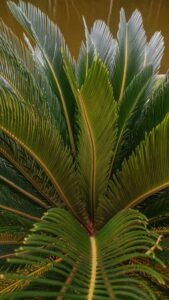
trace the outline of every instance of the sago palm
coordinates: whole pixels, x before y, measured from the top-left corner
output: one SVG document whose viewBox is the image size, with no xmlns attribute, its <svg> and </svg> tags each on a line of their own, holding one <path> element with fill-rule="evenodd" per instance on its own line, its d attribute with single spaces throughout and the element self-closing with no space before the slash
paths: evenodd
<svg viewBox="0 0 169 300">
<path fill-rule="evenodd" d="M 104 22 L 96 20 L 90 32 L 84 20 L 86 42 L 82 43 L 77 63 L 71 56 L 59 29 L 38 9 L 21 1 L 18 6 L 9 0 L 8 4 L 12 13 L 25 29 L 25 40 L 23 44 L 1 21 L 0 26 L 0 188 L 0 299 L 72 299 L 103 300 L 109 299 L 134 300 L 167 299 L 168 288 L 169 240 L 168 218 L 169 214 L 168 198 L 169 194 L 169 82 L 167 74 L 160 84 L 157 76 L 164 47 L 163 39 L 160 33 L 155 33 L 148 43 L 143 27 L 140 13 L 136 10 L 127 22 L 125 14 L 121 9 L 117 39 L 113 39 L 112 35 Z"/>
</svg>

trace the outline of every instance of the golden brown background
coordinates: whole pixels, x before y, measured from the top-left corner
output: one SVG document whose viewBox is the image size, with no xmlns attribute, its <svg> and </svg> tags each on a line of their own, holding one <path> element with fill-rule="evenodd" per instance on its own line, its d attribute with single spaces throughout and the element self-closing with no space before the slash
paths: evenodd
<svg viewBox="0 0 169 300">
<path fill-rule="evenodd" d="M 90 29 L 95 19 L 101 19 L 107 21 L 114 35 L 116 33 L 118 24 L 120 7 L 124 7 L 128 18 L 134 9 L 139 9 L 143 16 L 144 26 L 146 30 L 148 38 L 152 35 L 154 31 L 161 31 L 165 39 L 165 53 L 162 62 L 161 72 L 165 72 L 169 67 L 169 0 L 96 0 L 27 0 L 24 2 L 30 2 L 37 6 L 49 16 L 54 22 L 58 24 L 62 31 L 72 53 L 77 57 L 77 55 L 81 40 L 84 38 L 83 29 L 82 16 L 84 16 Z M 22 37 L 22 30 L 21 28 L 14 19 L 7 8 L 7 0 L 0 0 L 0 15 L 8 26 L 20 36 Z M 17 3 L 19 1 L 13 0 Z"/>
</svg>

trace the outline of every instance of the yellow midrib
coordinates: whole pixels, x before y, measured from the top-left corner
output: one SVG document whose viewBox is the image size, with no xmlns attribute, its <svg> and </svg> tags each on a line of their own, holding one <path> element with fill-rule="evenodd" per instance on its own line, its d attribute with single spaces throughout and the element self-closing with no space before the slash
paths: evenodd
<svg viewBox="0 0 169 300">
<path fill-rule="evenodd" d="M 110 170 L 109 175 L 110 177 L 113 169 L 113 167 L 115 160 L 119 147 L 121 140 L 123 136 L 124 131 L 126 127 L 126 125 L 128 118 L 126 118 L 122 127 L 120 131 L 119 130 L 119 135 L 115 149 L 113 153 L 113 159 L 111 163 L 111 167 Z M 143 85 L 140 91 L 135 100 L 135 102 L 136 104 L 139 98 L 142 93 L 143 90 L 144 92 L 144 88 L 146 88 L 148 86 L 149 80 L 146 82 L 147 83 Z M 133 109 L 133 105 L 131 110 L 130 108 L 130 113 L 131 113 Z M 128 114 L 129 116 L 129 113 Z"/>
<path fill-rule="evenodd" d="M 127 71 L 128 55 L 128 26 L 126 23 L 126 28 L 125 43 L 125 57 L 124 68 L 122 82 L 120 93 L 119 100 L 122 97 L 124 90 L 126 78 Z"/>
<path fill-rule="evenodd" d="M 70 141 L 72 147 L 72 151 L 75 155 L 75 147 L 74 138 L 71 125 L 67 109 L 64 98 L 59 82 L 57 77 L 55 73 L 47 56 L 46 53 L 45 54 L 42 48 L 41 49 L 41 50 L 44 54 L 44 56 L 47 62 L 53 77 L 55 81 L 60 95 L 61 101 L 63 108 L 66 122 L 69 135 Z"/>
<path fill-rule="evenodd" d="M 93 237 L 90 237 L 91 250 L 92 267 L 91 270 L 91 276 L 90 280 L 88 296 L 87 295 L 87 300 L 93 300 L 94 298 L 94 293 L 96 280 L 97 266 L 97 248 L 96 241 L 95 237 L 91 236 Z"/>
<path fill-rule="evenodd" d="M 89 140 L 91 147 L 91 157 L 92 161 L 91 168 L 91 176 L 90 180 L 91 180 L 90 190 L 91 208 L 91 212 L 94 217 L 95 207 L 95 198 L 96 180 L 96 151 L 94 138 L 91 126 L 90 125 L 90 121 L 89 121 L 85 107 L 83 103 L 83 98 L 79 90 L 78 92 L 78 97 L 80 106 L 85 124 L 86 124 L 88 136 L 89 136 Z"/>
<path fill-rule="evenodd" d="M 0 175 L 0 182 L 1 180 L 10 186 L 14 189 L 18 191 L 20 193 L 24 195 L 30 199 L 34 201 L 34 202 L 47 209 L 49 208 L 49 206 L 45 204 L 45 203 L 35 196 L 27 191 L 23 189 L 19 186 L 5 177 Z"/>
<path fill-rule="evenodd" d="M 25 283 L 23 279 L 18 280 L 15 282 L 11 284 L 2 290 L 1 289 L 0 294 L 3 294 L 5 292 L 11 292 L 21 287 L 22 288 L 29 284 L 30 278 L 29 280 L 29 275 L 30 277 L 32 276 L 37 277 L 37 276 L 42 274 L 48 270 L 52 265 L 53 267 L 53 263 L 52 262 L 48 264 L 44 267 L 42 267 L 36 270 L 31 272 L 32 273 L 29 273 L 27 281 Z M 61 258 L 56 258 L 58 259 L 54 260 L 54 263 L 59 263 L 63 261 L 63 259 Z M 5 279 L 5 275 L 1 275 L 0 279 Z"/>
<path fill-rule="evenodd" d="M 145 47 L 144 60 L 143 65 L 143 69 L 146 65 L 147 61 L 147 52 Z"/>
<path fill-rule="evenodd" d="M 53 206 L 56 204 L 48 197 L 47 196 L 39 187 L 35 181 L 33 180 L 32 179 L 28 174 L 28 173 L 25 172 L 19 163 L 16 162 L 9 154 L 6 150 L 1 147 L 0 148 L 0 152 L 8 161 L 12 163 L 13 167 L 14 165 L 18 171 L 25 177 L 40 194 Z"/>
<path fill-rule="evenodd" d="M 125 207 L 127 208 L 131 208 L 137 205 L 143 201 L 147 198 L 159 192 L 164 189 L 168 188 L 169 186 L 169 181 L 167 182 L 162 184 L 148 191 L 143 194 L 142 194 L 132 201 Z"/>
<path fill-rule="evenodd" d="M 69 202 L 69 201 L 63 191 L 61 187 L 57 181 L 56 179 L 51 172 L 46 166 L 43 161 L 39 158 L 37 154 L 35 153 L 25 144 L 18 138 L 8 130 L 2 126 L 0 126 L 0 131 L 4 132 L 5 134 L 11 138 L 22 147 L 35 159 L 45 172 L 46 174 L 50 179 L 56 189 L 56 190 L 63 201 L 69 208 L 77 219 L 79 219 L 79 217 Z"/>
</svg>

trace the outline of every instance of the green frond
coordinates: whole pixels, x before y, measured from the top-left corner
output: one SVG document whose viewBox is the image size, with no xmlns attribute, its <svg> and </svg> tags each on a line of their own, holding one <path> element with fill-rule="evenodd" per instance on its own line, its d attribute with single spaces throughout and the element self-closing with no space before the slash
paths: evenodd
<svg viewBox="0 0 169 300">
<path fill-rule="evenodd" d="M 54 206 L 63 207 L 63 204 L 50 180 L 42 169 L 32 157 L 20 146 L 10 138 L 6 135 L 4 133 L 0 133 L 0 153 L 6 160 L 10 162 L 13 167 L 14 168 L 27 180 L 42 197 L 46 200 L 49 205 Z M 4 167 L 3 172 L 5 169 Z"/>
<path fill-rule="evenodd" d="M 140 210 L 150 219 L 162 218 L 168 215 L 169 213 L 169 188 L 167 188 L 163 190 L 145 200 L 140 206 Z"/>
<path fill-rule="evenodd" d="M 81 213 L 84 214 L 84 207 L 79 197 L 77 177 L 73 163 L 72 158 L 67 149 L 64 149 L 64 147 L 58 131 L 56 129 L 50 122 L 50 121 L 41 116 L 33 107 L 16 101 L 12 94 L 8 90 L 0 89 L 0 103 L 1 107 L 0 120 L 0 130 L 24 148 L 35 160 L 42 168 L 48 177 L 49 177 L 61 199 L 76 216 L 78 218 L 80 218 Z M 20 121 L 20 126 L 15 122 L 18 118 Z"/>
<path fill-rule="evenodd" d="M 90 31 L 84 19 L 85 42 L 82 42 L 77 63 L 71 57 L 63 36 L 59 29 L 44 13 L 29 3 L 8 1 L 9 9 L 27 33 L 24 33 L 25 43 L 21 42 L 0 19 L 0 299 L 6 299 L 109 300 L 154 300 L 165 299 L 169 289 L 169 216 L 168 202 L 169 182 L 169 162 L 168 158 L 169 146 L 169 72 L 160 81 L 158 73 L 164 49 L 164 41 L 161 33 L 156 32 L 148 42 L 143 26 L 141 14 L 136 10 L 127 22 L 125 12 L 121 9 L 119 27 L 116 40 L 107 25 L 101 20 L 95 21 Z"/>
<path fill-rule="evenodd" d="M 39 221 L 44 211 L 45 210 L 34 205 L 27 200 L 27 198 L 19 196 L 17 193 L 12 192 L 5 186 L 1 184 L 0 197 L 0 210 L 12 213 L 12 214 L 17 215 L 32 221 L 32 222 Z M 0 229 L 3 230 L 3 228 Z M 5 227 L 6 229 L 6 224 Z"/>
<path fill-rule="evenodd" d="M 114 154 L 112 161 L 112 173 L 119 169 L 124 158 L 128 156 L 129 149 L 131 152 L 132 143 L 133 145 L 132 138 L 132 130 L 134 130 L 136 121 L 137 121 L 138 115 L 140 115 L 140 111 L 142 107 L 146 101 L 149 94 L 151 90 L 151 86 L 153 75 L 153 66 L 147 66 L 140 72 L 136 75 L 128 86 L 125 90 L 124 93 L 119 102 L 119 107 L 118 130 L 118 134 Z"/>
<path fill-rule="evenodd" d="M 22 188 L 17 184 L 16 183 L 18 179 L 22 182 L 25 180 L 21 179 L 21 181 L 20 178 L 17 173 L 13 171 L 13 175 L 10 167 L 5 166 L 5 164 L 1 164 L 3 161 L 1 158 L 0 162 L 0 209 L 11 212 L 11 213 L 19 215 L 34 221 L 39 219 L 39 217 L 41 217 L 44 212 L 49 206 L 45 205 L 45 203 L 35 196 L 34 189 L 32 192 L 28 192 L 28 190 Z M 6 174 L 3 173 L 9 174 L 10 171 L 11 177 L 12 177 L 16 178 L 14 179 L 16 180 L 12 181 L 5 176 L 6 177 L 2 176 Z M 30 191 L 30 185 L 25 182 L 24 182 L 26 186 L 29 190 Z"/>
<path fill-rule="evenodd" d="M 144 59 L 144 63 L 143 61 L 144 66 L 148 64 L 152 64 L 153 65 L 154 73 L 157 73 L 159 70 L 164 51 L 164 39 L 160 32 L 155 32 L 148 43 L 147 44 L 145 50 Z"/>
<path fill-rule="evenodd" d="M 133 210 L 129 210 L 123 211 L 118 214 L 99 232 L 94 236 L 90 236 L 85 232 L 68 212 L 60 209 L 52 209 L 44 216 L 45 222 L 37 223 L 34 228 L 32 233 L 28 236 L 16 257 L 10 261 L 17 264 L 26 264 L 35 268 L 34 272 L 27 274 L 7 274 L 1 275 L 2 280 L 5 278 L 13 280 L 18 280 L 22 281 L 23 289 L 10 294 L 10 286 L 3 295 L 3 299 L 22 299 L 28 297 L 33 297 L 65 299 L 109 299 L 131 299 L 144 300 L 156 299 L 153 289 L 144 281 L 144 276 L 151 278 L 152 282 L 164 284 L 164 280 L 160 274 L 149 266 L 137 263 L 137 259 L 144 258 L 150 265 L 152 260 L 157 261 L 160 265 L 160 261 L 156 258 L 151 250 L 156 242 L 157 236 L 150 233 L 146 227 L 147 221 L 143 215 Z M 46 273 L 38 277 L 34 274 L 45 265 Z M 44 287 L 43 293 L 40 287 L 38 288 L 37 283 Z M 26 254 L 22 251 L 30 251 Z M 136 260 L 131 264 L 129 261 Z"/>
<path fill-rule="evenodd" d="M 86 78 L 88 71 L 91 67 L 96 55 L 98 55 L 103 63 L 105 64 L 109 72 L 111 70 L 113 66 L 114 56 L 117 44 L 116 40 L 114 39 L 113 38 L 111 33 L 107 25 L 102 21 L 100 20 L 96 20 L 98 21 L 95 21 L 90 33 L 88 29 L 85 20 L 84 23 L 86 43 L 82 42 L 81 48 L 80 48 L 78 60 L 76 70 L 76 78 L 78 83 L 78 87 L 82 87 L 81 86 L 84 82 Z"/>
<path fill-rule="evenodd" d="M 75 145 L 73 131 L 74 99 L 69 85 L 64 72 L 63 65 L 61 49 L 64 48 L 70 61 L 72 61 L 70 54 L 66 45 L 63 37 L 58 27 L 43 13 L 38 9 L 31 4 L 30 3 L 26 4 L 21 0 L 17 6 L 13 1 L 9 1 L 8 5 L 11 11 L 16 18 L 35 41 L 39 48 L 42 56 L 43 64 L 45 71 L 48 75 L 51 85 L 56 95 L 59 99 L 62 106 L 63 111 L 66 123 L 70 141 L 72 148 L 73 152 L 75 152 Z"/>
<path fill-rule="evenodd" d="M 69 64 L 65 58 L 65 68 L 76 99 L 79 110 L 78 124 L 80 129 L 78 145 L 78 158 L 79 170 L 81 174 L 81 179 L 84 199 L 88 204 L 89 209 L 92 220 L 94 220 L 95 213 L 99 198 L 106 190 L 108 184 L 110 164 L 113 153 L 113 150 L 116 138 L 117 130 L 117 106 L 114 100 L 111 85 L 110 85 L 108 73 L 104 65 L 103 65 L 98 58 L 93 64 L 89 71 L 85 81 L 80 90 L 78 90 L 77 85 Z M 98 89 L 93 89 L 94 85 L 96 85 Z"/>
<path fill-rule="evenodd" d="M 141 14 L 136 10 L 132 15 L 127 23 L 125 13 L 121 8 L 120 16 L 119 29 L 117 35 L 117 42 L 116 53 L 114 59 L 114 67 L 112 68 L 111 79 L 112 84 L 114 89 L 114 96 L 116 100 L 120 99 L 122 97 L 125 90 L 135 75 L 140 72 L 143 67 L 144 54 L 146 45 L 146 41 L 145 32 L 143 28 Z"/>
<path fill-rule="evenodd" d="M 144 69 L 134 78 L 125 91 L 123 96 L 121 100 L 122 102 L 119 115 L 127 115 L 128 109 L 128 103 L 132 103 L 132 98 L 134 102 L 134 106 L 132 112 L 128 116 L 127 124 L 123 128 L 124 134 L 121 134 L 121 138 L 122 142 L 121 143 L 119 138 L 117 144 L 116 156 L 113 163 L 112 168 L 114 172 L 118 169 L 120 169 L 122 163 L 125 158 L 128 159 L 131 154 L 135 149 L 138 144 L 144 139 L 145 132 L 149 132 L 157 125 L 163 120 L 168 111 L 168 80 L 166 75 L 159 87 L 154 91 L 154 77 L 153 72 L 154 66 L 148 66 Z M 151 74 L 146 83 L 146 73 L 150 72 Z M 121 129 L 121 121 L 119 117 L 119 126 Z"/>
<path fill-rule="evenodd" d="M 118 171 L 113 177 L 112 181 L 110 185 L 111 191 L 109 194 L 109 199 L 108 199 L 101 203 L 100 209 L 103 209 L 106 217 L 114 215 L 118 211 L 126 207 L 133 207 L 145 200 L 149 197 L 166 188 L 169 186 L 169 163 L 168 159 L 169 143 L 168 144 L 169 136 L 169 117 L 168 113 L 163 121 L 153 129 L 150 133 L 145 135 L 145 140 L 141 142 L 129 159 L 123 162 L 121 171 Z M 100 211 L 98 214 L 102 213 Z"/>
<path fill-rule="evenodd" d="M 24 219 L 24 218 L 17 215 L 12 214 L 9 212 L 5 211 L 1 209 L 0 210 L 0 233 L 6 233 L 4 232 L 13 233 L 24 232 L 28 232 L 32 226 L 32 222 L 30 220 Z"/>
<path fill-rule="evenodd" d="M 27 102 L 31 103 L 33 105 L 45 115 L 52 119 L 63 136 L 65 143 L 68 143 L 68 139 L 66 129 L 66 125 L 62 115 L 60 104 L 57 98 L 53 92 L 51 88 L 47 77 L 44 71 L 34 60 L 33 56 L 17 37 L 12 33 L 8 27 L 7 28 L 1 20 L 0 22 L 0 62 L 1 60 L 0 69 L 0 77 L 4 84 L 9 87 L 20 100 L 20 101 Z"/>
<path fill-rule="evenodd" d="M 83 19 L 85 34 L 86 43 L 82 42 L 81 45 L 79 52 L 79 54 L 75 70 L 77 84 L 78 88 L 80 88 L 84 82 L 87 76 L 88 72 L 88 71 L 91 67 L 95 57 L 95 48 L 90 35 L 85 19 L 83 17 Z"/>
<path fill-rule="evenodd" d="M 50 206 L 46 204 L 41 197 L 37 192 L 30 184 L 29 182 L 25 180 L 26 179 L 14 169 L 5 159 L 1 158 L 0 159 L 0 184 L 5 184 L 7 187 L 15 192 L 18 192 L 19 197 L 20 196 L 24 196 L 28 199 L 29 199 L 34 203 L 46 209 L 50 208 L 48 207 Z"/>
<path fill-rule="evenodd" d="M 134 133 L 133 138 L 135 141 L 135 143 L 139 143 L 144 137 L 145 132 L 149 132 L 162 121 L 165 117 L 169 110 L 169 100 L 168 102 L 169 96 L 169 83 L 168 76 L 166 75 L 164 80 L 160 86 L 153 94 L 150 98 L 144 105 L 135 125 L 135 129 Z"/>
<path fill-rule="evenodd" d="M 91 30 L 91 34 L 90 35 L 92 42 L 94 45 L 95 51 L 99 56 L 101 60 L 106 66 L 109 72 L 111 72 L 111 67 L 112 69 L 114 61 L 114 56 L 116 51 L 117 43 L 116 39 L 113 39 L 112 33 L 110 31 L 109 27 L 103 21 L 99 20 L 95 21 Z"/>
</svg>

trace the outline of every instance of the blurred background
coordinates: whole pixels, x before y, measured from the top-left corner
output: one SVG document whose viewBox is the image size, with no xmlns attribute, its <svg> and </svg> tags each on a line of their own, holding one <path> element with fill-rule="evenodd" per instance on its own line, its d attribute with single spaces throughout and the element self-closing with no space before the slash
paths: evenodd
<svg viewBox="0 0 169 300">
<path fill-rule="evenodd" d="M 169 68 L 169 0 L 28 0 L 30 1 L 25 0 L 24 2 L 29 2 L 37 6 L 51 18 L 60 28 L 73 55 L 77 58 L 78 53 L 81 41 L 84 37 L 82 18 L 84 16 L 90 29 L 95 19 L 101 19 L 107 22 L 115 36 L 118 28 L 119 14 L 121 6 L 125 9 L 128 18 L 136 7 L 142 13 L 145 30 L 146 29 L 148 40 L 155 31 L 161 31 L 165 40 L 165 51 L 160 72 L 163 73 Z M 22 29 L 11 15 L 7 7 L 7 0 L 0 0 L 0 16 L 9 27 L 22 38 L 23 34 Z M 17 4 L 18 0 L 14 0 Z"/>
</svg>

